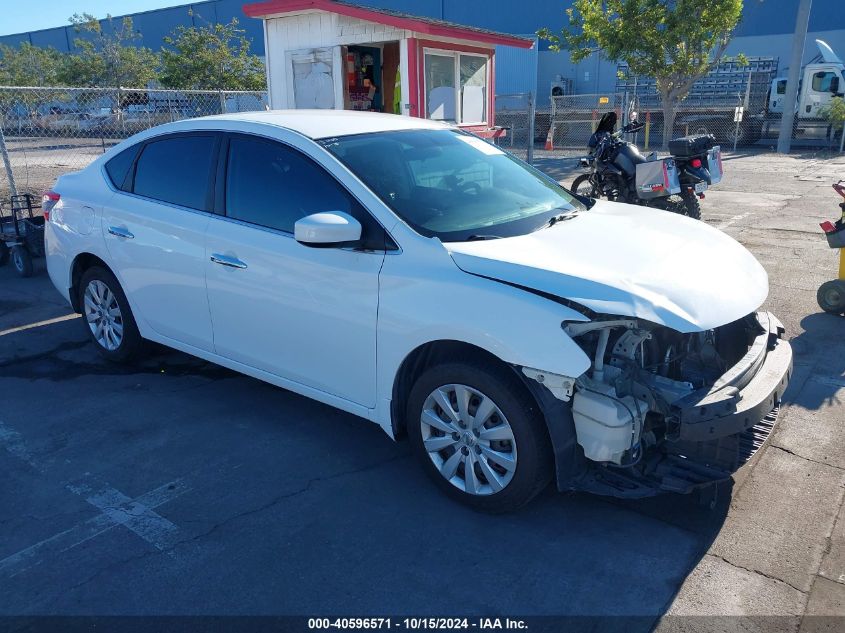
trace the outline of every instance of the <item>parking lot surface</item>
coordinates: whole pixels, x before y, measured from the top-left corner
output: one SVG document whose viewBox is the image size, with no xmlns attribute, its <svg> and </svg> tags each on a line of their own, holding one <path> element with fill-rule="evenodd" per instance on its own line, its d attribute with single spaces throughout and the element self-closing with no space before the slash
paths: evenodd
<svg viewBox="0 0 845 633">
<path fill-rule="evenodd" d="M 817 222 L 837 217 L 839 200 L 829 185 L 845 175 L 845 159 L 807 156 L 736 155 L 725 159 L 726 178 L 703 202 L 704 221 L 738 239 L 755 254 L 770 274 L 770 295 L 765 307 L 782 319 L 795 350 L 795 374 L 773 438 L 715 497 L 668 496 L 633 502 L 549 490 L 522 512 L 503 516 L 479 515 L 450 501 L 427 480 L 403 443 L 395 444 L 373 424 L 228 370 L 158 347 L 136 367 L 116 367 L 101 359 L 41 268 L 33 279 L 17 279 L 9 267 L 0 269 L 0 577 L 0 615 L 244 615 L 579 615 L 640 616 L 620 630 L 688 630 L 704 621 L 676 616 L 769 616 L 743 623 L 744 630 L 818 630 L 844 622 L 802 615 L 845 616 L 845 319 L 821 313 L 814 297 L 820 283 L 836 277 L 837 253 L 827 248 Z M 538 166 L 570 183 L 572 161 L 546 159 Z"/>
</svg>

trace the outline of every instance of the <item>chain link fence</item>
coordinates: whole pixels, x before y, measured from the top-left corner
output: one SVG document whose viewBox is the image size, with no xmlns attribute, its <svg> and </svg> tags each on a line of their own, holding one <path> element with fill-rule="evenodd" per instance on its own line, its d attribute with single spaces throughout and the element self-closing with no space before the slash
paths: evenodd
<svg viewBox="0 0 845 633">
<path fill-rule="evenodd" d="M 551 108 L 535 110 L 533 138 L 529 141 L 529 109 L 530 95 L 497 95 L 496 100 L 496 125 L 505 128 L 506 134 L 496 142 L 522 159 L 527 159 L 530 146 L 533 159 L 578 158 L 588 153 L 588 141 L 602 115 L 609 111 L 616 111 L 621 127 L 631 109 L 636 110 L 640 122 L 644 124 L 643 130 L 627 138 L 644 151 L 663 150 L 664 116 L 659 99 L 621 93 L 574 95 L 551 97 Z M 698 134 L 713 134 L 724 151 L 775 151 L 780 126 L 781 114 L 767 112 L 760 102 L 745 108 L 743 95 L 728 95 L 719 99 L 707 98 L 687 99 L 678 106 L 669 138 Z M 792 129 L 792 146 L 795 151 L 840 151 L 843 133 L 822 119 L 797 119 Z"/>
<path fill-rule="evenodd" d="M 267 92 L 215 91 L 186 91 L 110 88 L 56 88 L 0 87 L 0 125 L 4 134 L 8 160 L 19 191 L 39 194 L 65 172 L 81 169 L 113 145 L 142 130 L 176 120 L 223 113 L 263 110 L 268 107 Z M 527 93 L 496 95 L 496 124 L 504 133 L 494 142 L 529 163 L 548 165 L 548 160 L 574 158 L 587 154 L 587 142 L 603 113 L 616 110 L 621 124 L 633 106 L 646 128 L 629 138 L 644 152 L 663 148 L 664 115 L 656 96 L 626 91 L 618 93 L 558 96 L 551 98 L 551 107 L 536 109 L 534 95 Z M 758 100 L 749 100 L 740 94 L 689 98 L 678 106 L 671 137 L 712 133 L 724 150 L 774 151 L 781 119 L 779 114 L 767 114 Z M 814 151 L 840 148 L 842 133 L 823 121 L 798 119 L 793 128 L 793 148 L 810 148 Z M 0 200 L 7 197 L 11 188 L 5 169 L 0 169 Z M 737 118 L 737 108 L 750 103 Z"/>
<path fill-rule="evenodd" d="M 0 87 L 0 120 L 9 162 L 18 191 L 38 193 L 53 184 L 58 175 L 83 168 L 113 145 L 138 132 L 167 122 L 215 114 L 261 110 L 268 108 L 267 92 L 219 91 L 188 91 L 111 88 L 60 88 Z M 5 170 L 0 170 L 0 197 L 7 198 L 11 187 Z"/>
</svg>

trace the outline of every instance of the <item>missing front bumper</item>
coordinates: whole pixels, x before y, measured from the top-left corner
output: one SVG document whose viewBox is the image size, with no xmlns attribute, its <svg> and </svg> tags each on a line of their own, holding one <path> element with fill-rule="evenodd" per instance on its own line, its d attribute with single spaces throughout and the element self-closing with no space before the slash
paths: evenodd
<svg viewBox="0 0 845 633">
<path fill-rule="evenodd" d="M 775 317 L 767 312 L 760 312 L 757 316 L 763 331 L 756 339 L 745 356 L 719 379 L 713 387 L 701 389 L 672 404 L 672 421 L 675 429 L 669 438 L 682 442 L 701 442 L 734 435 L 753 427 L 778 406 L 791 377 L 793 358 L 791 347 L 788 342 L 781 339 L 783 327 Z"/>
<path fill-rule="evenodd" d="M 792 351 L 788 342 L 781 339 L 783 327 L 771 313 L 762 312 L 756 315 L 763 329 L 745 356 L 710 388 L 697 391 L 673 404 L 674 434 L 651 451 L 636 468 L 619 468 L 592 462 L 586 473 L 573 487 L 595 493 L 626 498 L 641 498 L 664 492 L 688 493 L 700 487 L 726 480 L 761 448 L 771 433 L 777 420 L 781 399 L 792 375 Z"/>
</svg>

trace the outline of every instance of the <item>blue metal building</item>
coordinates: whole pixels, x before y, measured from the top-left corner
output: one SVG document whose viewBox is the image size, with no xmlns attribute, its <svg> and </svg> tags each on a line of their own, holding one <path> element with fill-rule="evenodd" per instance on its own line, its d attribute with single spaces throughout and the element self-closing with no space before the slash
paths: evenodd
<svg viewBox="0 0 845 633">
<path fill-rule="evenodd" d="M 565 22 L 565 11 L 571 4 L 571 0 L 345 0 L 361 5 L 395 10 L 515 34 L 531 34 L 545 26 L 558 30 Z M 542 40 L 533 51 L 497 50 L 497 93 L 502 94 L 533 91 L 540 107 L 548 104 L 551 83 L 558 75 L 570 81 L 575 93 L 599 93 L 613 91 L 616 81 L 616 64 L 604 60 L 597 54 L 579 64 L 571 63 L 567 54 L 551 52 Z M 750 56 L 774 56 L 780 59 L 780 72 L 784 73 L 788 62 L 798 0 L 746 0 L 743 19 L 728 50 L 728 54 L 744 53 Z M 205 0 L 131 15 L 135 26 L 142 35 L 142 44 L 157 50 L 162 44 L 162 38 L 179 25 L 198 25 L 208 22 L 226 22 L 236 16 L 251 39 L 255 53 L 263 55 L 263 37 L 261 21 L 245 17 L 241 9 L 246 0 Z M 845 14 L 842 10 L 843 0 L 814 0 L 805 50 L 805 62 L 815 55 L 814 38 L 824 39 L 840 54 L 845 54 Z M 61 51 L 69 51 L 79 34 L 69 25 L 50 29 L 0 36 L 0 44 L 14 45 L 27 41 L 39 46 L 52 46 Z"/>
</svg>

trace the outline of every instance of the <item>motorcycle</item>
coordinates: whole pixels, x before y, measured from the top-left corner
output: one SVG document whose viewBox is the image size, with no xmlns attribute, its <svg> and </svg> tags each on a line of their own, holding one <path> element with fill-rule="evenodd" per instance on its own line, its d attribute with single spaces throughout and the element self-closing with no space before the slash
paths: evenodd
<svg viewBox="0 0 845 633">
<path fill-rule="evenodd" d="M 722 174 L 721 153 L 712 135 L 687 136 L 669 141 L 670 157 L 658 158 L 655 151 L 644 157 L 635 144 L 623 139 L 623 135 L 635 133 L 644 127 L 637 119 L 636 112 L 631 111 L 629 118 L 631 122 L 616 132 L 617 115 L 613 112 L 604 113 L 589 141 L 590 155 L 580 159 L 581 166 L 590 171 L 575 178 L 571 189 L 576 195 L 594 198 L 604 197 L 609 200 L 654 207 L 700 219 L 700 201 L 708 187 L 719 182 Z"/>
</svg>

